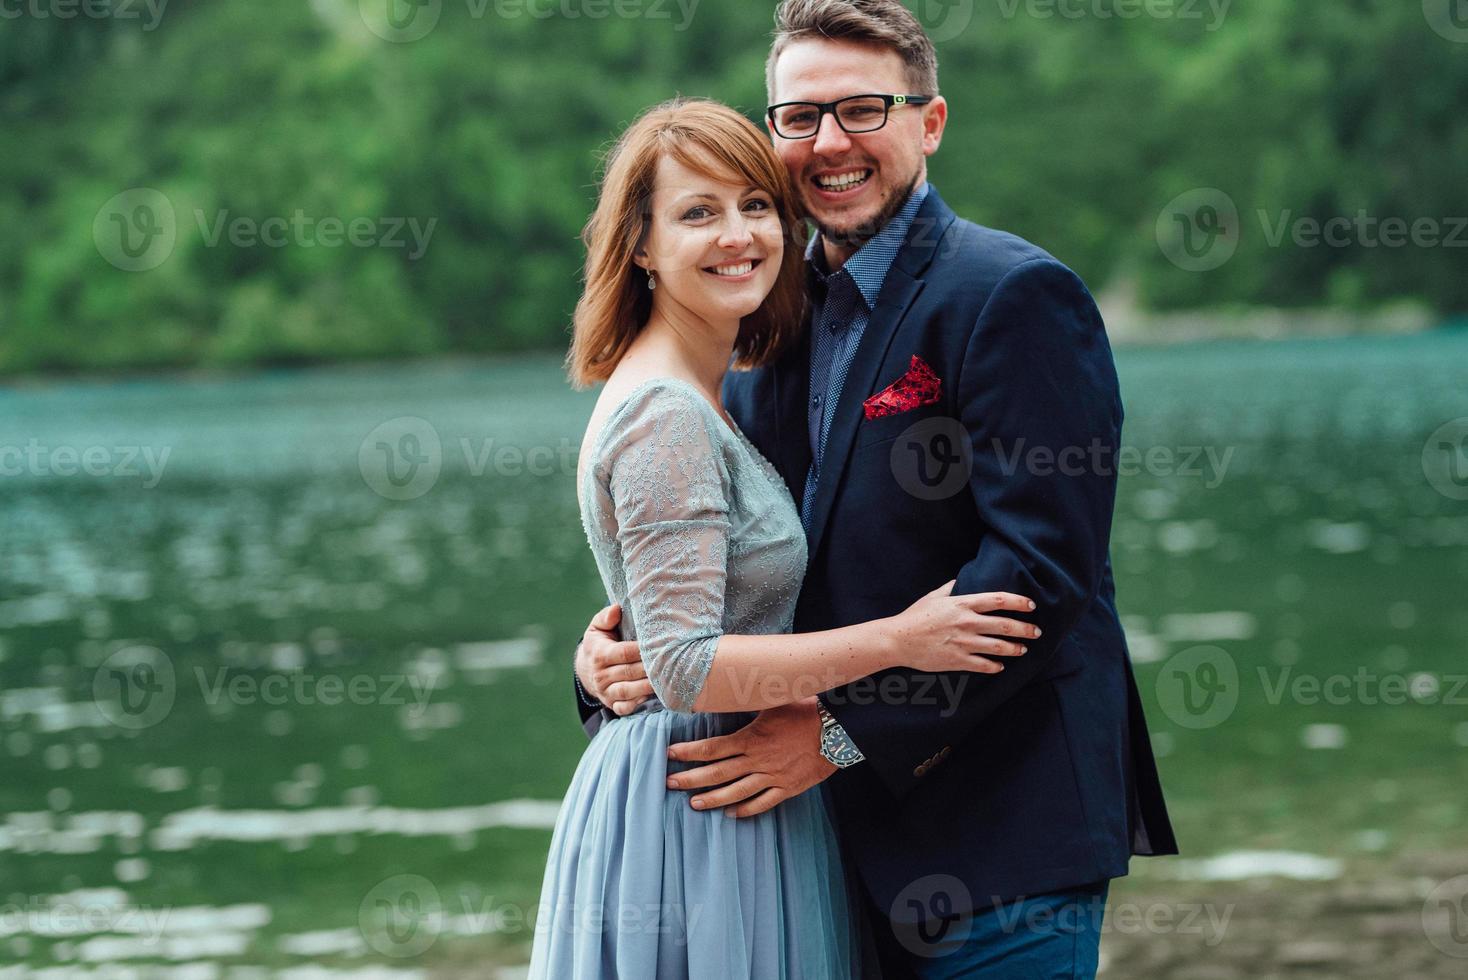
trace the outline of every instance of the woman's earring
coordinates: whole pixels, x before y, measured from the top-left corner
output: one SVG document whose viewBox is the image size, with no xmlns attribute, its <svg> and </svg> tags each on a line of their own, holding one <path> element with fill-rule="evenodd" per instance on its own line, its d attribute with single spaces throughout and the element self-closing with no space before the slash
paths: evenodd
<svg viewBox="0 0 1468 980">
<path fill-rule="evenodd" d="M 655 273 L 651 270 L 648 271 L 647 288 L 650 290 L 655 290 L 656 286 Z"/>
</svg>

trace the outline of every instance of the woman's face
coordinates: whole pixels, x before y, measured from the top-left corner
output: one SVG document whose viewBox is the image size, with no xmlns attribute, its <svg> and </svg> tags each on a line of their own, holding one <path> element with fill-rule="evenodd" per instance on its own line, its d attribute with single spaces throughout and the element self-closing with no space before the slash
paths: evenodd
<svg viewBox="0 0 1468 980">
<path fill-rule="evenodd" d="M 651 205 L 651 223 L 637 264 L 656 273 L 653 307 L 679 308 L 708 322 L 737 320 L 756 311 L 772 289 L 779 274 L 784 246 L 784 231 L 772 195 L 756 187 L 726 183 L 693 170 L 665 155 L 659 163 Z"/>
</svg>

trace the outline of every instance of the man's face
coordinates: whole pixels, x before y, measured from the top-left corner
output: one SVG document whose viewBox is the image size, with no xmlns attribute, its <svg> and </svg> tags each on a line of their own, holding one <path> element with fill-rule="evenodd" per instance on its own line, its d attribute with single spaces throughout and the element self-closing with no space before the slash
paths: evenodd
<svg viewBox="0 0 1468 980">
<path fill-rule="evenodd" d="M 946 106 L 941 97 L 925 106 L 894 105 L 883 128 L 867 133 L 847 134 L 832 115 L 826 113 L 815 136 L 792 141 L 770 131 L 773 145 L 787 167 L 805 214 L 815 221 L 827 242 L 848 256 L 899 211 L 914 187 L 926 178 L 926 157 L 937 150 L 946 118 Z M 931 94 L 911 92 L 904 63 L 896 51 L 867 44 L 818 38 L 794 42 L 779 55 L 773 77 L 772 104 L 794 101 L 827 102 L 858 94 Z"/>
</svg>

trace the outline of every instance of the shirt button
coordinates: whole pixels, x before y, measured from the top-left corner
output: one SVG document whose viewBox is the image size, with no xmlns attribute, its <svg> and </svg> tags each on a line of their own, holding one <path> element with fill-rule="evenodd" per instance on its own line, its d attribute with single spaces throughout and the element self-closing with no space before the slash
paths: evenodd
<svg viewBox="0 0 1468 980">
<path fill-rule="evenodd" d="M 819 407 L 821 403 L 821 397 L 817 394 L 813 399 L 812 403 L 813 407 Z"/>
</svg>

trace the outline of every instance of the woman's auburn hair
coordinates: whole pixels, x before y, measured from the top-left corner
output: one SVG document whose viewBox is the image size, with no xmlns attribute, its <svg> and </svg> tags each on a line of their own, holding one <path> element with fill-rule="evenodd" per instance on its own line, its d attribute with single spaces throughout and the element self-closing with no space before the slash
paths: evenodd
<svg viewBox="0 0 1468 980">
<path fill-rule="evenodd" d="M 587 251 L 583 291 L 574 314 L 572 340 L 565 364 L 572 385 L 580 390 L 606 380 L 650 317 L 653 302 L 645 271 L 632 261 L 651 228 L 651 203 L 658 164 L 665 155 L 712 179 L 753 185 L 769 194 L 783 229 L 784 247 L 780 269 L 773 288 L 760 307 L 742 319 L 735 346 L 733 368 L 745 370 L 774 363 L 802 328 L 805 311 L 804 269 L 805 225 L 797 213 L 788 174 L 765 135 L 749 120 L 727 105 L 708 99 L 679 97 L 648 109 L 627 128 L 605 158 L 598 202 L 581 235 Z"/>
</svg>

